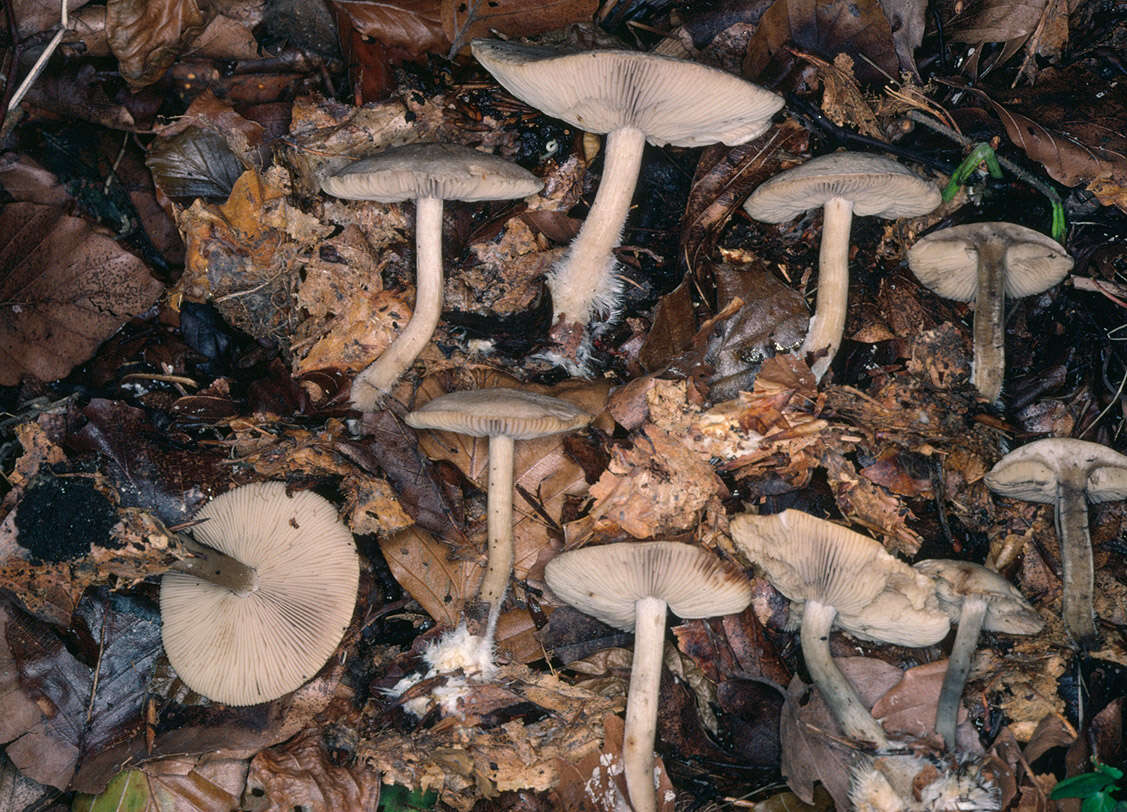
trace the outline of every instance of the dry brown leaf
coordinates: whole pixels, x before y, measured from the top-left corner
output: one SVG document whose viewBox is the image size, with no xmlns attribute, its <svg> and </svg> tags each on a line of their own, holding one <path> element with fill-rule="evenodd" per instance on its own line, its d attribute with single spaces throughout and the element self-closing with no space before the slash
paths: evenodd
<svg viewBox="0 0 1127 812">
<path fill-rule="evenodd" d="M 1026 37 L 1036 29 L 1047 0 L 982 0 L 968 5 L 965 15 L 950 24 L 951 38 L 957 41 L 969 43 L 1003 42 Z"/>
<path fill-rule="evenodd" d="M 452 560 L 450 547 L 438 541 L 416 525 L 380 542 L 381 550 L 393 575 L 403 588 L 439 623 L 452 627 L 458 625 L 466 600 L 475 595 L 484 574 L 484 554 L 469 560 Z"/>
<path fill-rule="evenodd" d="M 106 31 L 110 47 L 118 61 L 121 75 L 135 89 L 156 82 L 190 42 L 204 29 L 207 19 L 195 0 L 108 0 L 106 4 Z"/>
<path fill-rule="evenodd" d="M 175 757 L 144 762 L 139 768 L 148 778 L 151 796 L 160 800 L 159 812 L 226 812 L 239 806 L 241 793 L 246 781 L 248 763 L 247 759 Z"/>
<path fill-rule="evenodd" d="M 827 451 L 822 460 L 830 487 L 834 494 L 835 500 L 843 516 L 879 536 L 886 547 L 892 551 L 910 556 L 917 552 L 922 542 L 922 537 L 907 525 L 907 520 L 916 518 L 909 508 L 885 489 L 866 478 L 859 475 L 853 463 L 836 451 Z"/>
<path fill-rule="evenodd" d="M 244 796 L 253 800 L 253 808 L 260 811 L 303 809 L 312 812 L 334 812 L 347 809 L 360 810 L 374 809 L 380 798 L 380 775 L 362 768 L 336 765 L 330 761 L 320 728 L 310 728 L 284 744 L 259 752 L 251 762 Z"/>
<path fill-rule="evenodd" d="M 933 740 L 937 748 L 942 746 L 934 729 L 934 725 L 939 696 L 946 673 L 948 660 L 942 660 L 906 669 L 899 682 L 878 699 L 871 709 L 872 714 L 890 734 L 904 734 L 912 738 Z M 968 717 L 964 704 L 960 702 L 956 732 L 958 750 L 960 754 L 981 755 L 983 751 L 974 727 L 967 721 Z"/>
</svg>

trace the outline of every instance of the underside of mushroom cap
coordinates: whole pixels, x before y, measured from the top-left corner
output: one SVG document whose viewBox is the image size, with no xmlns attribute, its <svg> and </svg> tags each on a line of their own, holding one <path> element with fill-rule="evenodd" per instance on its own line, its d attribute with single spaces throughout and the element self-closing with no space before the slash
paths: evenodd
<svg viewBox="0 0 1127 812">
<path fill-rule="evenodd" d="M 1046 438 L 1022 446 L 1003 457 L 984 477 L 990 490 L 1000 495 L 1038 503 L 1055 503 L 1058 495 L 1057 486 L 1065 469 L 1074 469 L 1084 472 L 1087 479 L 1087 499 L 1094 503 L 1127 499 L 1127 456 L 1098 443 L 1070 438 Z"/>
<path fill-rule="evenodd" d="M 420 143 L 389 148 L 378 154 L 353 163 L 322 181 L 322 188 L 327 193 L 343 199 L 366 200 L 388 203 L 420 198 L 435 198 L 445 200 L 477 201 L 519 198 L 534 194 L 542 188 L 542 181 L 523 168 L 497 156 L 460 145 L 439 143 Z"/>
<path fill-rule="evenodd" d="M 359 561 L 350 530 L 341 523 L 332 504 L 309 490 L 288 497 L 285 483 L 271 482 L 241 486 L 210 501 L 195 516 L 206 521 L 192 529 L 195 539 L 255 569 L 258 587 L 242 595 L 193 576 L 175 572 L 165 573 L 161 585 L 162 636 L 167 655 L 178 676 L 193 690 L 215 701 L 237 706 L 269 701 L 294 690 L 316 674 L 337 647 L 351 619 L 359 581 Z"/>
<path fill-rule="evenodd" d="M 472 41 L 473 56 L 513 95 L 540 110 L 588 132 L 603 133 L 626 127 L 640 129 L 652 144 L 694 147 L 720 142 L 730 145 L 742 144 L 768 130 L 771 117 L 785 104 L 781 97 L 729 73 L 700 64 L 647 53 L 618 50 L 604 50 L 567 53 L 548 48 L 490 39 Z"/>
<path fill-rule="evenodd" d="M 476 437 L 503 435 L 518 439 L 531 439 L 574 430 L 587 425 L 594 416 L 565 400 L 541 394 L 508 388 L 488 388 L 452 392 L 437 397 L 407 415 L 405 422 L 413 428 L 449 431 Z"/>
<path fill-rule="evenodd" d="M 929 559 L 914 563 L 913 568 L 934 580 L 940 605 L 954 623 L 959 620 L 964 602 L 970 596 L 978 596 L 988 603 L 982 626 L 985 630 L 1015 634 L 1034 634 L 1041 630 L 1045 622 L 1014 585 L 997 573 L 973 562 L 942 559 Z"/>
<path fill-rule="evenodd" d="M 651 597 L 663 599 L 673 613 L 685 619 L 719 616 L 742 611 L 751 601 L 750 583 L 738 567 L 703 548 L 676 542 L 627 542 L 585 548 L 560 554 L 547 563 L 545 570 L 546 582 L 558 598 L 616 628 L 633 629 L 635 621 L 635 602 L 642 598 Z"/>
<path fill-rule="evenodd" d="M 919 177 L 897 162 L 878 155 L 853 152 L 839 152 L 813 158 L 800 165 L 779 173 L 755 189 L 743 206 L 749 215 L 757 220 L 774 223 L 785 222 L 812 208 L 822 207 L 827 201 L 836 198 L 851 200 L 854 214 L 861 216 L 875 215 L 887 218 L 923 216 L 940 204 L 940 192 L 934 184 Z"/>
</svg>

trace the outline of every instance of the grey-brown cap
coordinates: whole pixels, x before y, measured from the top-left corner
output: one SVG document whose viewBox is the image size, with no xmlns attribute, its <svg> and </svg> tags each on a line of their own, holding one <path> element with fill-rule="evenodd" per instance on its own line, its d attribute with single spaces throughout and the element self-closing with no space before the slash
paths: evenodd
<svg viewBox="0 0 1127 812">
<path fill-rule="evenodd" d="M 719 616 L 743 611 L 751 601 L 750 583 L 738 567 L 705 549 L 683 543 L 658 541 L 617 543 L 574 550 L 555 556 L 545 567 L 546 582 L 557 597 L 581 611 L 617 628 L 634 628 L 636 600 L 649 597 L 663 599 L 673 613 L 685 619 Z"/>
<path fill-rule="evenodd" d="M 497 156 L 460 145 L 436 143 L 418 143 L 390 148 L 378 154 L 353 163 L 322 181 L 322 189 L 327 193 L 343 199 L 366 200 L 388 203 L 421 198 L 435 198 L 445 200 L 477 201 L 522 198 L 538 192 L 542 187 L 542 181 L 523 168 Z"/>
<path fill-rule="evenodd" d="M 272 482 L 241 486 L 210 501 L 195 517 L 208 520 L 193 528 L 195 539 L 256 569 L 257 584 L 243 595 L 188 574 L 169 572 L 162 577 L 161 589 L 162 638 L 170 663 L 187 686 L 210 699 L 232 705 L 248 705 L 272 700 L 292 691 L 314 676 L 335 650 L 349 624 L 355 604 L 359 577 L 359 561 L 350 531 L 338 520 L 336 510 L 327 500 L 307 490 L 288 497 L 284 483 Z"/>
<path fill-rule="evenodd" d="M 1024 445 L 1006 455 L 985 475 L 985 481 L 990 490 L 1001 495 L 1038 503 L 1053 503 L 1057 501 L 1058 485 L 1064 470 L 1082 471 L 1086 478 L 1086 491 L 1088 500 L 1095 503 L 1127 499 L 1127 456 L 1098 443 L 1069 438 L 1047 438 Z"/>
<path fill-rule="evenodd" d="M 471 45 L 474 56 L 508 92 L 543 112 L 591 133 L 605 133 L 628 126 L 643 131 L 651 144 L 696 147 L 720 142 L 730 145 L 745 143 L 768 130 L 771 117 L 785 104 L 781 97 L 724 71 L 695 63 L 646 53 L 618 50 L 604 50 L 566 53 L 547 48 L 491 39 L 476 39 Z"/>
<path fill-rule="evenodd" d="M 988 630 L 1013 634 L 1035 634 L 1043 628 L 1044 621 L 1016 587 L 996 572 L 973 562 L 943 559 L 927 559 L 913 564 L 914 568 L 934 581 L 940 606 L 948 615 L 952 622 L 958 622 L 964 601 L 970 595 L 980 596 L 987 605 L 982 627 Z"/>
<path fill-rule="evenodd" d="M 800 608 L 803 601 L 814 600 L 837 609 L 836 624 L 857 637 L 908 646 L 930 645 L 944 638 L 950 628 L 947 614 L 939 607 L 935 586 L 931 580 L 886 552 L 878 542 L 839 525 L 796 510 L 766 516 L 746 514 L 735 517 L 730 524 L 732 537 L 741 552 L 762 568 L 771 584 Z"/>
<path fill-rule="evenodd" d="M 931 182 L 920 178 L 896 161 L 874 154 L 850 152 L 838 152 L 810 159 L 804 163 L 775 175 L 755 189 L 743 206 L 751 217 L 764 222 L 779 223 L 788 221 L 809 209 L 820 207 L 833 198 L 843 198 L 852 201 L 854 214 L 863 216 L 876 215 L 886 218 L 913 217 L 925 214 L 936 208 L 941 201 L 939 189 Z"/>
<path fill-rule="evenodd" d="M 1004 247 L 1005 289 L 1007 297 L 1016 298 L 1037 294 L 1059 283 L 1072 268 L 1073 260 L 1059 243 L 1047 236 L 1030 228 L 1006 222 L 984 222 L 955 226 L 935 232 L 917 241 L 907 253 L 910 269 L 922 283 L 942 297 L 958 301 L 973 301 L 977 294 L 979 252 L 984 242 L 993 241 Z"/>
<path fill-rule="evenodd" d="M 594 416 L 566 400 L 536 393 L 507 388 L 489 388 L 453 392 L 438 396 L 406 416 L 405 421 L 411 428 L 449 431 L 476 437 L 507 436 L 517 439 L 531 439 L 574 430 L 586 426 Z"/>
</svg>

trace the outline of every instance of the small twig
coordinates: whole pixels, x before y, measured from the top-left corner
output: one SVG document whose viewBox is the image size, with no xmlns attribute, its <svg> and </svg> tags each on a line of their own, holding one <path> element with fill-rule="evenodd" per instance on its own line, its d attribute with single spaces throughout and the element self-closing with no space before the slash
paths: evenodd
<svg viewBox="0 0 1127 812">
<path fill-rule="evenodd" d="M 91 691 L 86 718 L 86 723 L 89 724 L 91 720 L 100 678 L 100 667 L 103 657 L 105 645 L 105 630 L 107 621 L 108 605 L 108 598 L 103 601 L 98 654 L 95 665 Z"/>
<path fill-rule="evenodd" d="M 1119 403 L 1125 387 L 1127 384 L 1127 369 L 1113 398 L 1108 404 L 1086 428 L 1077 435 L 1077 439 L 1082 439 L 1092 428 L 1098 424 L 1111 409 L 1115 404 Z"/>
<path fill-rule="evenodd" d="M 1127 308 L 1127 287 L 1118 283 L 1095 279 L 1090 277 L 1072 276 L 1071 280 L 1074 289 L 1100 293 L 1121 307 Z"/>
<path fill-rule="evenodd" d="M 47 62 L 60 43 L 68 28 L 68 15 L 67 0 L 61 0 L 61 19 L 60 30 L 56 32 L 32 67 L 28 74 L 12 96 L 8 104 L 7 110 L 11 111 L 21 102 L 32 85 L 45 68 Z"/>
<path fill-rule="evenodd" d="M 131 133 L 124 133 L 123 142 L 119 151 L 113 163 L 108 172 L 103 188 L 103 194 L 108 196 L 112 180 L 116 178 L 116 172 L 124 156 L 129 140 Z"/>
</svg>

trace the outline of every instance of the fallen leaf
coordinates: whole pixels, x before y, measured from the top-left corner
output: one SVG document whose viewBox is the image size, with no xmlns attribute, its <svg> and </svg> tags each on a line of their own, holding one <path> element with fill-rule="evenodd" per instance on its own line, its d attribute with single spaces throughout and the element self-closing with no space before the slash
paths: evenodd
<svg viewBox="0 0 1127 812">
<path fill-rule="evenodd" d="M 118 61 L 121 75 L 135 89 L 154 83 L 159 79 L 180 53 L 203 29 L 207 20 L 195 0 L 109 0 L 106 4 L 106 31 L 110 47 Z"/>
<path fill-rule="evenodd" d="M 284 744 L 260 751 L 251 762 L 244 795 L 259 810 L 287 810 L 300 808 L 314 812 L 333 812 L 346 809 L 364 810 L 376 808 L 380 794 L 380 775 L 362 768 L 339 766 L 330 762 L 320 728 L 310 728 Z"/>
<path fill-rule="evenodd" d="M 1040 19 L 1047 0 L 982 0 L 969 5 L 969 12 L 948 24 L 952 40 L 969 43 L 1002 42 L 1026 37 L 1034 31 Z"/>
<path fill-rule="evenodd" d="M 383 556 L 397 581 L 436 621 L 451 628 L 455 627 L 461 619 L 465 602 L 476 593 L 484 573 L 484 553 L 469 560 L 452 559 L 450 546 L 436 540 L 421 527 L 412 527 L 382 541 L 380 545 Z"/>
</svg>

